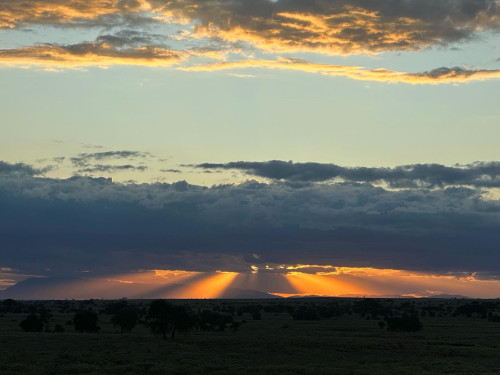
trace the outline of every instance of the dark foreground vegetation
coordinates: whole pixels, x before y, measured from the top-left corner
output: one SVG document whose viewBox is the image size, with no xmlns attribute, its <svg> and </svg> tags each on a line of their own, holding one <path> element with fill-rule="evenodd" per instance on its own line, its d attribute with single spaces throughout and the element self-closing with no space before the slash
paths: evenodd
<svg viewBox="0 0 500 375">
<path fill-rule="evenodd" d="M 379 299 L 305 298 L 300 299 L 252 300 L 154 300 L 20 301 L 8 300 L 0 301 L 0 374 L 323 374 L 500 374 L 500 300 L 434 299 Z"/>
</svg>

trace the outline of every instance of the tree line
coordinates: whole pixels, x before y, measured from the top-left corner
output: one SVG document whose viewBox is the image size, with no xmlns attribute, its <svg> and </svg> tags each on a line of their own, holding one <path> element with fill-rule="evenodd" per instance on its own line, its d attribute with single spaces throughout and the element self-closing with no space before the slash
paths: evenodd
<svg viewBox="0 0 500 375">
<path fill-rule="evenodd" d="M 193 330 L 202 331 L 237 331 L 244 321 L 243 316 L 256 320 L 262 319 L 262 314 L 287 314 L 294 320 L 309 320 L 336 319 L 346 315 L 357 315 L 363 319 L 375 321 L 380 328 L 392 331 L 420 331 L 423 327 L 420 317 L 462 317 L 487 319 L 492 322 L 500 322 L 500 300 L 477 300 L 455 299 L 440 300 L 424 299 L 379 299 L 369 298 L 351 299 L 319 298 L 317 299 L 258 300 L 216 300 L 208 301 L 202 300 L 186 302 L 178 301 L 174 303 L 162 299 L 154 300 L 145 305 L 145 301 L 132 303 L 125 299 L 107 302 L 98 300 L 76 301 L 51 301 L 51 306 L 55 306 L 61 313 L 73 313 L 73 318 L 65 323 L 73 326 L 76 332 L 99 332 L 99 314 L 109 315 L 112 324 L 119 329 L 121 333 L 131 332 L 138 324 L 142 324 L 161 337 L 175 339 L 176 333 Z M 66 330 L 60 323 L 51 328 L 52 312 L 44 302 L 24 302 L 12 300 L 0 301 L 0 315 L 6 313 L 28 313 L 19 325 L 22 330 L 33 332 L 47 331 L 62 332 Z"/>
</svg>

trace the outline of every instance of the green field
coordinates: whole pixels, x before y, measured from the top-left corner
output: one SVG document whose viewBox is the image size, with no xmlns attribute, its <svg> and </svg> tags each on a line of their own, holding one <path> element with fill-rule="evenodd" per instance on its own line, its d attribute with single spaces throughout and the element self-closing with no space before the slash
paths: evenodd
<svg viewBox="0 0 500 375">
<path fill-rule="evenodd" d="M 261 320 L 254 320 L 247 311 L 234 319 L 243 322 L 238 331 L 206 331 L 194 330 L 176 335 L 175 341 L 161 339 L 160 335 L 153 335 L 145 325 L 139 325 L 130 333 L 121 334 L 119 328 L 112 326 L 109 315 L 99 314 L 100 331 L 96 333 L 78 333 L 69 323 L 75 312 L 59 310 L 50 302 L 43 302 L 53 313 L 48 329 L 58 323 L 64 326 L 66 332 L 23 332 L 18 325 L 28 313 L 4 313 L 0 315 L 0 374 L 258 374 L 469 374 L 500 374 L 500 323 L 476 316 L 453 316 L 451 312 L 461 303 L 457 300 L 417 301 L 412 302 L 418 312 L 423 304 L 441 306 L 443 313 L 432 317 L 420 317 L 424 329 L 417 332 L 392 332 L 378 326 L 380 319 L 369 319 L 356 313 L 346 314 L 335 318 L 315 320 L 295 320 L 286 312 L 279 313 L 262 311 Z M 283 300 L 259 301 L 193 301 L 182 302 L 196 308 L 224 309 L 229 305 L 236 306 L 286 304 L 328 303 L 328 300 L 312 301 Z M 98 311 L 107 301 L 97 301 L 91 307 Z M 396 300 L 388 303 L 399 305 L 402 301 Z M 81 302 L 71 301 L 73 308 Z M 139 301 L 145 308 L 149 302 Z"/>
</svg>

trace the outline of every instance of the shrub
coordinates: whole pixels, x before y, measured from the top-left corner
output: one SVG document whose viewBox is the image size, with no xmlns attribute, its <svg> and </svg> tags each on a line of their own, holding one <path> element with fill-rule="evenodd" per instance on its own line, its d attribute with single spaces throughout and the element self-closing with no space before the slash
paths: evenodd
<svg viewBox="0 0 500 375">
<path fill-rule="evenodd" d="M 76 312 L 73 321 L 76 331 L 83 332 L 96 332 L 101 328 L 97 324 L 98 318 L 97 313 L 89 309 L 90 310 L 81 310 Z"/>
<path fill-rule="evenodd" d="M 120 326 L 121 332 L 130 332 L 136 325 L 138 321 L 139 317 L 139 312 L 137 308 L 128 306 L 125 306 L 115 312 L 115 315 L 111 318 L 111 322 L 116 326 Z"/>
<path fill-rule="evenodd" d="M 43 329 L 44 323 L 40 316 L 34 313 L 32 313 L 27 316 L 27 318 L 22 321 L 19 325 L 25 332 L 41 332 Z"/>
<path fill-rule="evenodd" d="M 161 334 L 165 340 L 167 332 L 170 332 L 172 341 L 174 340 L 176 331 L 186 331 L 192 328 L 193 323 L 191 318 L 184 306 L 175 306 L 164 300 L 159 299 L 151 302 L 147 316 L 148 323 L 153 333 Z"/>
<path fill-rule="evenodd" d="M 54 328 L 54 332 L 64 332 L 65 330 L 63 326 L 59 324 L 56 324 Z"/>
</svg>

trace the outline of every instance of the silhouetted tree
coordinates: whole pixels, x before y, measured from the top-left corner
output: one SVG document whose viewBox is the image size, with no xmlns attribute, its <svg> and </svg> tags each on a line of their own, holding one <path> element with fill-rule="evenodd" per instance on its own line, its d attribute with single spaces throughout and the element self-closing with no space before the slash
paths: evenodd
<svg viewBox="0 0 500 375">
<path fill-rule="evenodd" d="M 43 321 L 39 315 L 34 313 L 30 313 L 19 325 L 25 332 L 40 332 L 42 331 L 44 326 L 44 322 Z"/>
<path fill-rule="evenodd" d="M 101 328 L 97 324 L 98 318 L 97 313 L 92 310 L 88 309 L 89 310 L 81 310 L 76 312 L 73 321 L 76 331 L 83 332 L 96 332 Z"/>
<path fill-rule="evenodd" d="M 56 324 L 54 328 L 54 332 L 63 332 L 65 331 L 64 327 L 60 324 Z"/>
<path fill-rule="evenodd" d="M 491 302 L 486 302 L 475 301 L 468 303 L 458 307 L 453 314 L 453 316 L 457 316 L 462 315 L 469 317 L 476 316 L 483 318 L 487 318 L 488 310 L 497 308 L 495 304 Z"/>
<path fill-rule="evenodd" d="M 233 333 L 234 332 L 238 331 L 241 324 L 241 322 L 233 321 L 232 323 L 231 321 L 230 329 Z"/>
<path fill-rule="evenodd" d="M 300 306 L 293 312 L 292 316 L 294 320 L 319 320 L 319 317 L 315 307 L 313 306 L 308 306 L 302 305 L 304 306 Z"/>
<path fill-rule="evenodd" d="M 252 312 L 252 319 L 255 320 L 261 320 L 261 314 L 260 310 L 257 310 L 256 308 L 256 310 Z"/>
<path fill-rule="evenodd" d="M 106 305 L 103 311 L 106 314 L 111 315 L 115 315 L 116 313 L 124 308 L 129 307 L 129 305 L 126 299 L 121 299 L 121 300 L 114 302 L 112 302 Z"/>
<path fill-rule="evenodd" d="M 163 339 L 166 339 L 167 332 L 170 332 L 172 341 L 174 340 L 176 331 L 186 331 L 192 328 L 192 320 L 184 306 L 179 306 L 173 305 L 164 300 L 160 299 L 152 301 L 149 307 L 147 317 L 148 323 L 153 333 L 157 333 L 162 335 Z"/>
<path fill-rule="evenodd" d="M 207 331 L 224 331 L 228 323 L 233 323 L 233 318 L 232 316 L 208 310 L 204 310 L 204 311 L 197 315 L 197 325 L 199 329 Z"/>
<path fill-rule="evenodd" d="M 380 315 L 386 315 L 388 312 L 388 308 L 383 305 L 380 301 L 373 299 L 365 298 L 359 301 L 358 301 L 353 304 L 353 311 L 361 316 L 368 316 L 373 319 L 375 319 Z"/>
<path fill-rule="evenodd" d="M 115 312 L 115 315 L 111 318 L 111 322 L 112 322 L 114 326 L 120 326 L 121 332 L 130 332 L 136 325 L 139 319 L 139 311 L 136 307 L 130 306 L 124 306 Z"/>
<path fill-rule="evenodd" d="M 38 307 L 36 311 L 38 314 L 40 318 L 40 319 L 45 326 L 45 328 L 48 332 L 48 325 L 49 321 L 53 316 L 51 310 L 45 307 L 46 306 L 40 306 L 42 307 Z"/>
<path fill-rule="evenodd" d="M 16 301 L 12 299 L 7 299 L 3 301 L 2 301 L 0 305 L 0 312 L 7 313 L 15 313 L 28 312 L 27 308 L 25 303 Z"/>
</svg>

